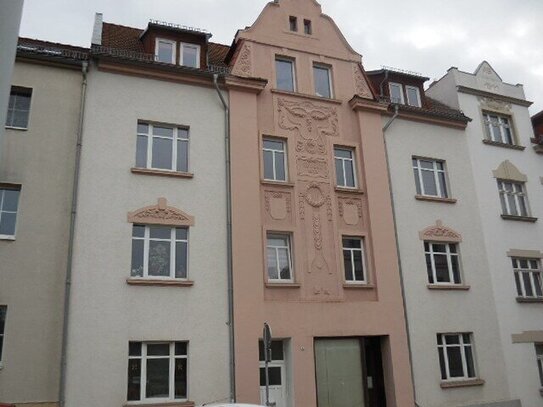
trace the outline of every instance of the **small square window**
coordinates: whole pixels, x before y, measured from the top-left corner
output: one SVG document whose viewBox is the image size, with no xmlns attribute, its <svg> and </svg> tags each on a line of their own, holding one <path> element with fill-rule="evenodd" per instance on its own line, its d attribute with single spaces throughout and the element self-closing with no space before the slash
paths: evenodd
<svg viewBox="0 0 543 407">
<path fill-rule="evenodd" d="M 356 188 L 357 184 L 356 180 L 355 169 L 354 150 L 349 148 L 335 147 L 334 150 L 334 154 L 336 173 L 336 185 L 339 187 Z"/>
<path fill-rule="evenodd" d="M 11 88 L 7 113 L 5 126 L 9 128 L 22 129 L 27 129 L 29 120 L 30 108 L 32 92 L 32 89 L 28 88 L 18 87 L 13 86 Z"/>
<path fill-rule="evenodd" d="M 416 187 L 416 191 L 418 195 L 439 197 L 446 198 L 449 196 L 447 184 L 447 179 L 444 161 L 413 157 L 412 160 L 414 174 Z"/>
<path fill-rule="evenodd" d="M 20 192 L 20 186 L 13 186 L 6 187 L 0 186 L 0 238 L 4 238 L 13 239 L 15 236 Z"/>
<path fill-rule="evenodd" d="M 403 87 L 401 84 L 397 83 L 390 82 L 389 85 L 389 94 L 391 103 L 402 104 L 406 103 L 404 101 Z"/>
<path fill-rule="evenodd" d="M 315 90 L 315 94 L 320 97 L 328 98 L 332 98 L 331 85 L 331 81 L 330 68 L 322 65 L 314 65 L 313 70 Z"/>
<path fill-rule="evenodd" d="M 289 19 L 289 25 L 290 31 L 295 32 L 299 31 L 298 30 L 297 23 L 297 17 L 293 16 L 290 16 Z"/>
<path fill-rule="evenodd" d="M 294 61 L 289 59 L 283 58 L 276 58 L 275 62 L 276 70 L 276 83 L 277 89 L 282 90 L 291 91 L 295 91 L 295 80 Z"/>
<path fill-rule="evenodd" d="M 304 19 L 304 33 L 308 35 L 311 35 L 312 33 L 312 25 L 310 20 L 306 19 Z"/>
<path fill-rule="evenodd" d="M 263 150 L 264 172 L 264 179 L 275 181 L 286 181 L 287 177 L 286 152 L 286 142 L 278 139 L 266 138 L 263 141 Z"/>
<path fill-rule="evenodd" d="M 289 234 L 277 233 L 268 232 L 267 235 L 267 267 L 268 281 L 273 282 L 293 282 L 291 250 L 291 240 Z"/>
<path fill-rule="evenodd" d="M 165 63 L 174 64 L 176 63 L 176 42 L 169 40 L 157 38 L 155 45 L 155 57 L 156 61 Z"/>
<path fill-rule="evenodd" d="M 345 280 L 348 283 L 356 283 L 360 284 L 367 283 L 367 279 L 366 275 L 365 266 L 364 243 L 362 238 L 350 237 L 343 237 L 342 241 L 344 266 Z"/>
</svg>

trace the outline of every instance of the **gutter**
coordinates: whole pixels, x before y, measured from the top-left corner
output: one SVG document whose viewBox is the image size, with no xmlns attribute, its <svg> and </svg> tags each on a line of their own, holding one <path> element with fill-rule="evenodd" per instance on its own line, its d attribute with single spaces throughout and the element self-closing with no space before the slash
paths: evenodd
<svg viewBox="0 0 543 407">
<path fill-rule="evenodd" d="M 76 146 L 73 182 L 71 211 L 67 260 L 67 267 L 65 281 L 64 306 L 61 357 L 59 395 L 59 403 L 60 407 L 65 407 L 66 379 L 67 351 L 68 339 L 68 331 L 70 304 L 73 262 L 73 255 L 76 217 L 77 213 L 77 203 L 79 184 L 79 180 L 83 130 L 87 85 L 88 61 L 82 62 L 82 77 L 80 107 Z"/>
<path fill-rule="evenodd" d="M 233 270 L 232 247 L 232 204 L 231 181 L 231 165 L 229 116 L 230 112 L 229 107 L 220 90 L 217 82 L 218 74 L 213 74 L 213 83 L 224 109 L 225 115 L 225 156 L 226 190 L 227 244 L 227 269 L 228 291 L 228 320 L 227 324 L 229 328 L 230 383 L 230 402 L 234 403 L 236 399 L 235 372 L 235 348 L 234 325 L 233 285 Z"/>
</svg>

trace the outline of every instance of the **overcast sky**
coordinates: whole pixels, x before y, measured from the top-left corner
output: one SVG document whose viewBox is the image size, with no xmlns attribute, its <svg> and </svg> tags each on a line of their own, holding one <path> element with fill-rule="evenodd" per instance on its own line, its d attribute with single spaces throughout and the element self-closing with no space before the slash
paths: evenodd
<svg viewBox="0 0 543 407">
<path fill-rule="evenodd" d="M 323 11 L 334 19 L 353 48 L 362 55 L 365 69 L 375 69 L 385 65 L 418 72 L 432 79 L 441 77 L 449 67 L 454 66 L 472 73 L 482 60 L 488 60 L 505 82 L 523 84 L 527 98 L 535 103 L 530 109 L 532 115 L 543 108 L 543 0 L 389 0 L 380 2 L 365 0 L 320 0 Z M 252 24 L 267 1 L 263 0 L 25 0 L 21 31 L 22 36 L 89 47 L 95 12 L 102 12 L 106 22 L 144 28 L 150 18 L 207 29 L 213 34 L 212 41 L 230 44 L 237 29 Z"/>
</svg>

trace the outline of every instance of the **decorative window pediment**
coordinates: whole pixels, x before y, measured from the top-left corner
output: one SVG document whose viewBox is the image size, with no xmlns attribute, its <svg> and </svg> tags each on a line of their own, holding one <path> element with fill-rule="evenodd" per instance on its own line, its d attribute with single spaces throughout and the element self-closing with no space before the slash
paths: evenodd
<svg viewBox="0 0 543 407">
<path fill-rule="evenodd" d="M 527 182 L 527 176 L 521 173 L 516 166 L 513 165 L 509 160 L 505 160 L 505 161 L 501 163 L 497 169 L 493 171 L 494 177 L 498 179 L 514 181 L 521 182 Z"/>
<path fill-rule="evenodd" d="M 462 242 L 462 237 L 459 233 L 452 229 L 446 226 L 444 226 L 441 220 L 437 220 L 435 225 L 430 226 L 426 228 L 419 232 L 419 236 L 421 240 L 428 241 L 456 242 Z"/>
<path fill-rule="evenodd" d="M 194 218 L 179 209 L 173 207 L 167 206 L 167 202 L 166 198 L 159 198 L 156 205 L 148 206 L 128 213 L 128 222 L 155 225 L 180 226 L 194 226 Z"/>
</svg>

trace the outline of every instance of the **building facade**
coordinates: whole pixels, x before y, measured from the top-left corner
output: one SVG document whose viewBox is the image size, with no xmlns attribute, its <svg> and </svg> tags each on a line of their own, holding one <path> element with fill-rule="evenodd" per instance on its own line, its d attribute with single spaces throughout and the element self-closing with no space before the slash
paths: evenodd
<svg viewBox="0 0 543 407">
<path fill-rule="evenodd" d="M 397 258 L 380 112 L 387 107 L 376 101 L 361 64 L 361 56 L 350 47 L 331 18 L 322 13 L 320 5 L 314 0 L 281 0 L 268 3 L 252 26 L 238 32 L 228 56 L 232 74 L 227 80 L 230 102 L 232 165 L 234 298 L 236 389 L 237 401 L 264 404 L 262 334 L 263 323 L 268 322 L 276 339 L 272 346 L 271 397 L 278 407 L 295 406 L 413 406 L 413 398 L 406 330 Z"/>
<path fill-rule="evenodd" d="M 542 167 L 541 156 L 532 147 L 533 131 L 528 110 L 531 102 L 526 101 L 522 85 L 505 83 L 487 62 L 482 62 L 473 74 L 451 67 L 447 74 L 429 88 L 428 95 L 462 111 L 472 119 L 466 129 L 468 152 L 466 156 L 470 161 L 481 220 L 485 252 L 491 272 L 491 281 L 499 323 L 507 376 L 512 397 L 520 399 L 524 407 L 541 406 L 543 379 L 541 360 L 543 337 L 542 247 L 543 229 L 539 219 L 543 205 Z"/>
</svg>

